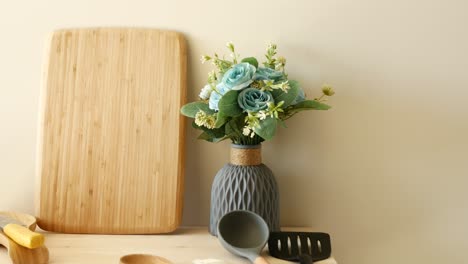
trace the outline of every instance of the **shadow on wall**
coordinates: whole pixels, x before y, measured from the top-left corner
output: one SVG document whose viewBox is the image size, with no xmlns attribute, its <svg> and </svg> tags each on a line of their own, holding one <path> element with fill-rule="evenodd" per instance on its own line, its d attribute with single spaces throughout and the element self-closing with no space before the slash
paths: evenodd
<svg viewBox="0 0 468 264">
<path fill-rule="evenodd" d="M 428 262 L 443 261 L 438 251 L 425 252 L 429 248 L 438 248 L 437 242 L 429 237 L 440 229 L 447 231 L 446 222 L 433 217 L 441 212 L 453 211 L 460 208 L 468 209 L 461 196 L 464 192 L 461 186 L 468 184 L 460 176 L 451 179 L 460 183 L 457 188 L 442 177 L 450 171 L 456 175 L 462 175 L 459 171 L 466 171 L 461 158 L 466 151 L 452 138 L 463 138 L 468 131 L 468 126 L 449 113 L 434 108 L 428 98 L 420 97 L 416 102 L 400 87 L 387 74 L 376 69 L 351 69 L 315 56 L 306 49 L 288 47 L 296 53 L 310 58 L 304 59 L 324 66 L 322 80 L 332 80 L 337 93 L 329 102 L 334 107 L 330 111 L 301 113 L 287 122 L 288 129 L 281 128 L 273 141 L 264 145 L 265 161 L 275 173 L 280 186 L 281 196 L 282 226 L 312 226 L 331 233 L 337 254 L 344 262 L 357 263 L 378 259 L 390 249 L 401 252 L 388 257 L 385 263 L 406 262 L 411 261 L 422 262 L 421 255 L 427 256 Z M 303 80 L 299 79 L 309 96 L 320 93 L 320 85 L 314 77 L 305 76 Z M 453 253 L 464 244 L 454 242 L 464 240 L 453 228 L 457 238 L 450 242 Z M 292 79 L 298 73 L 288 68 Z M 339 73 L 339 76 L 330 76 L 332 72 Z M 454 206 L 453 200 L 461 201 Z M 419 256 L 409 260 L 410 255 Z M 398 256 L 407 256 L 404 260 Z M 422 252 L 414 254 L 414 250 Z"/>
<path fill-rule="evenodd" d="M 402 73 L 399 81 L 394 80 L 385 67 L 373 67 L 372 62 L 359 64 L 362 68 L 351 68 L 337 61 L 346 60 L 338 54 L 314 54 L 308 47 L 292 46 L 282 42 L 282 54 L 288 58 L 287 69 L 291 78 L 300 81 L 310 99 L 319 94 L 322 82 L 328 82 L 335 87 L 336 95 L 328 102 L 334 107 L 328 112 L 317 111 L 300 113 L 286 122 L 287 128 L 279 128 L 277 137 L 263 144 L 264 162 L 273 170 L 279 183 L 281 195 L 281 226 L 311 226 L 319 230 L 331 233 L 335 255 L 339 261 L 350 263 L 369 263 L 379 258 L 380 263 L 413 262 L 444 263 L 435 236 L 447 238 L 447 233 L 452 234 L 450 240 L 444 241 L 444 250 L 453 255 L 467 244 L 459 231 L 464 229 L 462 222 L 446 217 L 468 211 L 464 186 L 467 186 L 465 161 L 466 145 L 458 144 L 456 138 L 464 138 L 468 131 L 468 124 L 449 111 L 441 111 L 433 107 L 435 98 L 421 96 L 417 101 L 404 85 L 417 81 Z M 211 182 L 215 174 L 228 159 L 229 143 L 211 144 L 204 142 L 194 142 L 197 135 L 188 125 L 187 142 L 186 214 L 184 222 L 207 225 L 208 221 Z M 312 62 L 307 67 L 295 64 L 299 59 Z M 427 81 L 422 84 L 429 90 L 435 85 Z M 198 93 L 198 89 L 189 88 L 189 92 Z M 388 255 L 383 261 L 381 255 Z"/>
</svg>

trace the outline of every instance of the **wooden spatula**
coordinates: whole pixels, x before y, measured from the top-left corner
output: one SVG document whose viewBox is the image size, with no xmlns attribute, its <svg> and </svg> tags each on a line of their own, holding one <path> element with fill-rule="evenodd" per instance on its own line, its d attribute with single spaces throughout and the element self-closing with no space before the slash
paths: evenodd
<svg viewBox="0 0 468 264">
<path fill-rule="evenodd" d="M 14 264 L 44 264 L 48 263 L 49 257 L 49 251 L 45 246 L 41 246 L 34 249 L 30 249 L 19 245 L 11 239 L 0 230 L 0 245 L 2 245 L 6 248 L 11 259 Z M 0 212 L 0 216 L 5 216 L 16 220 L 24 224 L 29 230 L 34 231 L 36 227 L 36 219 L 29 215 L 17 213 L 9 212 Z"/>
</svg>

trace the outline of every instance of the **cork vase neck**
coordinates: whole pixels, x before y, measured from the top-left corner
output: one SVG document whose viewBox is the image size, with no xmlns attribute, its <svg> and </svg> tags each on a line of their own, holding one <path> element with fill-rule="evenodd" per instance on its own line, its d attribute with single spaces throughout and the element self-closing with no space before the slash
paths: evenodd
<svg viewBox="0 0 468 264">
<path fill-rule="evenodd" d="M 247 166 L 260 165 L 262 162 L 261 149 L 261 145 L 241 145 L 233 144 L 231 145 L 230 156 L 230 163 L 233 165 Z"/>
<path fill-rule="evenodd" d="M 209 230 L 211 234 L 217 236 L 217 227 L 219 219 L 226 214 L 232 211 L 239 210 L 246 210 L 251 211 L 261 216 L 268 224 L 270 231 L 279 231 L 279 192 L 277 183 L 272 172 L 266 165 L 262 163 L 261 149 L 261 145 L 238 145 L 232 144 L 230 151 L 230 162 L 226 164 L 217 173 L 213 181 L 211 193 L 210 218 L 210 223 Z"/>
</svg>

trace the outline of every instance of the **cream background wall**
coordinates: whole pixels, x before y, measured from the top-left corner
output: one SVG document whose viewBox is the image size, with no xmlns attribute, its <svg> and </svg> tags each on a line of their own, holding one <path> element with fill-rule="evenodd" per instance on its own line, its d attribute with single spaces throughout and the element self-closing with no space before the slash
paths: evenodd
<svg viewBox="0 0 468 264">
<path fill-rule="evenodd" d="M 280 54 L 288 59 L 287 69 L 291 77 L 300 81 L 310 97 L 318 94 L 323 83 L 331 83 L 338 93 L 329 101 L 334 107 L 331 111 L 302 113 L 290 120 L 273 141 L 264 144 L 264 160 L 275 172 L 281 188 L 281 221 L 284 226 L 312 226 L 332 234 L 334 253 L 339 262 L 353 264 L 428 263 L 466 263 L 468 243 L 468 115 L 468 2 L 453 0 L 376 1 L 372 0 L 220 1 L 205 1 L 81 0 L 3 1 L 0 10 L 1 47 L 0 52 L 0 125 L 0 209 L 33 212 L 33 188 L 38 98 L 44 37 L 50 30 L 67 27 L 108 26 L 143 26 L 178 30 L 185 34 L 189 48 L 189 99 L 195 99 L 211 66 L 199 64 L 199 55 L 214 51 L 223 52 L 224 42 L 233 41 L 243 56 L 262 56 L 265 44 L 271 40 L 278 44 Z M 196 141 L 196 131 L 187 130 L 187 155 L 186 196 L 184 223 L 188 225 L 206 225 L 208 221 L 210 185 L 214 174 L 228 159 L 229 143 L 213 144 Z"/>
</svg>

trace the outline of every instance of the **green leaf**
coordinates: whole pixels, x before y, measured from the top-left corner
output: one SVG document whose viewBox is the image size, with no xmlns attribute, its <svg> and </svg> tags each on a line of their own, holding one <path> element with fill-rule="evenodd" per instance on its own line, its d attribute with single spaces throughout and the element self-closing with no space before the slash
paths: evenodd
<svg viewBox="0 0 468 264">
<path fill-rule="evenodd" d="M 254 57 L 249 57 L 242 59 L 241 62 L 246 62 L 252 65 L 256 68 L 258 68 L 258 62 L 256 58 Z"/>
<path fill-rule="evenodd" d="M 222 96 L 218 103 L 219 111 L 220 112 L 225 116 L 234 117 L 240 115 L 242 112 L 242 110 L 238 104 L 237 98 L 238 98 L 239 91 L 233 90 L 231 90 Z"/>
<path fill-rule="evenodd" d="M 229 138 L 227 137 L 224 137 L 220 138 L 215 138 L 211 141 L 209 142 L 217 143 L 225 140 Z"/>
<path fill-rule="evenodd" d="M 275 69 L 275 65 L 274 63 L 270 63 L 267 61 L 262 63 L 264 64 L 263 65 L 267 68 L 273 69 L 273 70 Z M 265 57 L 268 59 L 266 60 L 270 60 L 270 59 L 266 54 Z"/>
<path fill-rule="evenodd" d="M 208 114 L 214 114 L 215 112 L 214 110 L 210 109 L 208 104 L 204 102 L 200 101 L 198 101 L 196 102 L 188 103 L 181 108 L 181 113 L 186 116 L 188 117 L 195 118 L 195 115 L 201 110 Z"/>
<path fill-rule="evenodd" d="M 195 123 L 195 121 L 192 122 L 192 127 L 196 129 L 201 129 L 199 130 L 203 129 Z"/>
<path fill-rule="evenodd" d="M 198 136 L 197 139 L 205 140 L 209 141 L 212 140 L 213 137 L 209 134 L 205 132 L 204 132 Z"/>
<path fill-rule="evenodd" d="M 224 115 L 222 112 L 218 112 L 217 115 L 216 119 L 215 128 L 219 128 L 225 124 L 228 120 L 229 117 Z"/>
<path fill-rule="evenodd" d="M 213 137 L 216 138 L 220 138 L 224 136 L 225 134 L 225 129 L 223 128 L 218 128 L 210 129 L 205 127 L 201 127 L 203 131 L 209 134 Z"/>
<path fill-rule="evenodd" d="M 225 134 L 228 136 L 238 136 L 242 135 L 242 128 L 243 128 L 245 124 L 244 118 L 242 115 L 241 117 L 237 117 L 232 119 L 227 123 L 226 122 L 225 130 Z"/>
<path fill-rule="evenodd" d="M 199 139 L 207 139 L 203 138 L 208 136 L 211 138 L 216 139 L 220 139 L 224 137 L 225 135 L 225 127 L 223 126 L 219 128 L 210 129 L 206 127 L 202 126 L 198 126 L 195 122 L 192 122 L 192 127 L 204 131 L 199 137 Z M 211 141 L 209 142 L 213 142 L 215 141 Z"/>
<path fill-rule="evenodd" d="M 204 132 L 198 136 L 198 139 L 205 140 L 209 142 L 211 142 L 216 143 L 221 141 L 227 139 L 227 137 L 221 137 L 219 138 L 213 137 L 213 135 L 206 132 Z"/>
<path fill-rule="evenodd" d="M 299 92 L 299 85 L 297 81 L 289 80 L 290 89 L 287 92 L 287 93 L 279 89 L 272 90 L 272 94 L 274 98 L 276 104 L 282 101 L 284 102 L 282 108 L 285 108 L 289 106 L 295 99 L 298 96 Z"/>
<path fill-rule="evenodd" d="M 269 140 L 273 138 L 276 132 L 277 126 L 277 119 L 272 117 L 269 117 L 264 120 L 260 120 L 260 127 L 254 128 L 254 132 L 261 137 L 266 140 Z"/>
<path fill-rule="evenodd" d="M 292 106 L 291 110 L 295 112 L 303 111 L 306 110 L 327 110 L 331 108 L 332 107 L 328 105 L 317 101 L 315 100 L 305 100 L 307 101 L 303 101 L 293 106 Z"/>
</svg>

